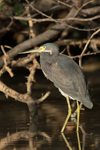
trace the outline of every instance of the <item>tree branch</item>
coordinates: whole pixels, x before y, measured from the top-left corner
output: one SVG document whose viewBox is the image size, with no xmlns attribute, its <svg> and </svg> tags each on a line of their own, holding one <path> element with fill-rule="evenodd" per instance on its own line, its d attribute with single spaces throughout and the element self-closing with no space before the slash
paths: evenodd
<svg viewBox="0 0 100 150">
<path fill-rule="evenodd" d="M 66 28 L 66 25 L 71 23 L 72 21 L 70 20 L 68 21 L 63 21 L 63 23 L 61 24 L 57 24 L 50 29 L 39 35 L 34 38 L 28 40 L 23 42 L 24 43 L 22 43 L 18 45 L 14 48 L 13 49 L 13 50 L 8 52 L 8 56 L 11 58 L 17 55 L 18 53 L 27 49 L 29 49 L 33 46 L 39 45 L 40 44 L 44 42 L 46 42 L 53 38 L 54 38 Z M 76 11 L 76 8 L 73 7 L 69 13 L 65 18 L 68 18 L 73 17 Z M 3 60 L 4 56 L 3 55 L 0 59 L 0 67 L 2 67 L 4 63 Z M 68 28 L 67 29 L 68 31 Z"/>
</svg>

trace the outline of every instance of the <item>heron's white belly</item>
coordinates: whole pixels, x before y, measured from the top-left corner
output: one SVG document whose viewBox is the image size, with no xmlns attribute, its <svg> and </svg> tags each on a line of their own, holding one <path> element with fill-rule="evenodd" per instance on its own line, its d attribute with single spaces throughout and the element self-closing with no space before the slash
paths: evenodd
<svg viewBox="0 0 100 150">
<path fill-rule="evenodd" d="M 58 88 L 58 89 L 60 92 L 64 97 L 68 97 L 67 96 L 67 94 L 62 91 L 62 90 Z M 73 101 L 74 99 L 70 96 L 68 95 Z"/>
</svg>

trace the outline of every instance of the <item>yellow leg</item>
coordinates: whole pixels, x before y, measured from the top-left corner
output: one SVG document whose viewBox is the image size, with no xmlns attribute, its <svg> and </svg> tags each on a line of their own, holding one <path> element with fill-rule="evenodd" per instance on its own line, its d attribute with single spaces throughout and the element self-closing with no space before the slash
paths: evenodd
<svg viewBox="0 0 100 150">
<path fill-rule="evenodd" d="M 77 132 L 77 134 L 78 146 L 79 150 L 81 150 L 80 138 L 79 137 L 79 132 Z"/>
<path fill-rule="evenodd" d="M 80 111 L 80 107 L 78 103 L 78 100 L 77 102 L 77 130 L 76 130 L 78 133 L 79 129 L 79 121 Z"/>
<path fill-rule="evenodd" d="M 77 131 L 76 129 L 77 133 L 78 146 L 79 150 L 81 150 L 80 140 L 79 135 L 79 121 L 80 111 L 80 107 L 78 103 L 78 100 L 77 103 Z"/>
<path fill-rule="evenodd" d="M 65 121 L 63 126 L 61 130 L 61 133 L 63 133 L 65 129 L 65 128 L 70 116 L 71 116 L 71 108 L 68 95 L 67 94 L 66 98 L 68 106 L 68 114 Z"/>
</svg>

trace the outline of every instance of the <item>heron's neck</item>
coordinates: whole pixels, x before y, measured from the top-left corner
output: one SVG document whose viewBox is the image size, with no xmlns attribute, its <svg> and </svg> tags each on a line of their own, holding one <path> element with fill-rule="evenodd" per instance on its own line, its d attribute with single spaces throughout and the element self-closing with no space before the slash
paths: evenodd
<svg viewBox="0 0 100 150">
<path fill-rule="evenodd" d="M 55 59 L 56 61 L 57 55 L 52 54 L 52 55 L 46 52 L 44 52 L 40 54 L 40 62 L 43 62 L 51 64 L 54 63 Z"/>
</svg>

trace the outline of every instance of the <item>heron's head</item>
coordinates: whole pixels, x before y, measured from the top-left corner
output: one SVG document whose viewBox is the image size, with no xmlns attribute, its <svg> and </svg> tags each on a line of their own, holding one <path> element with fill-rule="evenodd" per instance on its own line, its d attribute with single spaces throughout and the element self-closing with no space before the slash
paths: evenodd
<svg viewBox="0 0 100 150">
<path fill-rule="evenodd" d="M 51 43 L 48 43 L 44 44 L 38 48 L 36 49 L 29 50 L 24 52 L 20 52 L 20 54 L 31 53 L 37 52 L 42 53 L 42 52 L 45 53 L 43 52 L 48 53 L 51 55 L 55 54 L 58 55 L 59 54 L 59 50 L 57 46 L 55 44 Z"/>
</svg>

